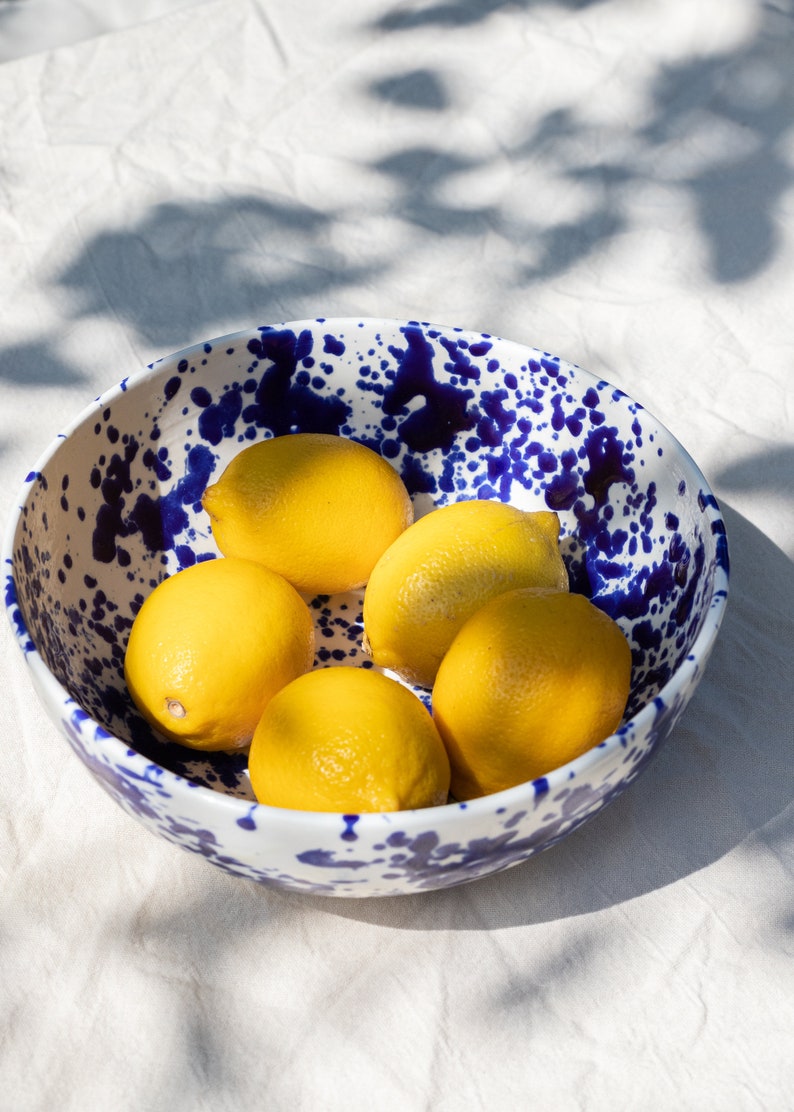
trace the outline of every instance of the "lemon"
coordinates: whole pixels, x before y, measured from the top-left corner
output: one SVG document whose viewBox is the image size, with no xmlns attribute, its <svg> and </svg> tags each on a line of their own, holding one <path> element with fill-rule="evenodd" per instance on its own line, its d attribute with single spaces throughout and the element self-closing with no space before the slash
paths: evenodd
<svg viewBox="0 0 794 1112">
<path fill-rule="evenodd" d="M 568 577 L 559 549 L 560 520 L 551 511 L 525 511 L 497 501 L 475 500 L 448 504 L 415 521 L 386 551 L 374 568 L 365 591 L 363 611 L 364 647 L 377 665 L 391 670 L 415 684 L 431 687 L 442 658 L 464 621 L 491 597 L 522 586 L 545 586 L 567 591 Z"/>
<path fill-rule="evenodd" d="M 124 662 L 125 677 L 131 696 L 146 720 L 168 738 L 193 748 L 205 750 L 237 749 L 248 745 L 267 701 L 282 687 L 312 666 L 314 651 L 313 623 L 308 606 L 284 578 L 254 562 L 233 558 L 220 558 L 195 564 L 162 581 L 146 599 L 133 622 Z"/>
<path fill-rule="evenodd" d="M 249 755 L 249 769 L 254 792 L 259 802 L 284 808 L 345 813 L 377 812 L 429 807 L 447 802 L 450 776 L 448 757 L 430 714 L 418 697 L 395 680 L 367 668 L 339 666 L 316 670 L 294 680 L 270 701 L 255 731 Z"/>
<path fill-rule="evenodd" d="M 456 799 L 465 800 L 498 791 L 540 777 L 580 755 L 609 736 L 620 723 L 629 693 L 632 653 L 619 625 L 582 595 L 529 588 L 505 593 L 485 604 L 462 627 L 441 664 L 432 695 L 433 717 L 447 748 L 452 768 L 451 792 Z"/>
<path fill-rule="evenodd" d="M 367 446 L 338 436 L 316 433 L 295 433 L 252 444 L 235 455 L 220 477 L 203 495 L 203 506 L 209 515 L 215 540 L 223 555 L 244 557 L 261 563 L 283 575 L 301 592 L 310 595 L 344 592 L 363 586 L 380 555 L 414 519 L 411 499 L 398 473 L 388 462 Z"/>
</svg>

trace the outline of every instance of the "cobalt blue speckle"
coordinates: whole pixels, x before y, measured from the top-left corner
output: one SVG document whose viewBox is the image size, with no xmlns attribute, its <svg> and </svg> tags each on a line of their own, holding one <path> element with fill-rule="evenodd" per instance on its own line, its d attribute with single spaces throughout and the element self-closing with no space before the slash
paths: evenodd
<svg viewBox="0 0 794 1112">
<path fill-rule="evenodd" d="M 30 673 L 48 709 L 77 755 L 119 805 L 159 835 L 231 873 L 280 888 L 324 894 L 385 895 L 447 887 L 517 864 L 576 830 L 637 777 L 678 721 L 702 674 L 725 608 L 729 566 L 727 538 L 717 502 L 693 462 L 664 428 L 625 393 L 554 356 L 488 336 L 413 322 L 323 320 L 262 327 L 180 352 L 106 393 L 72 434 L 56 438 L 44 463 L 26 476 L 5 560 L 5 607 L 17 641 L 31 665 L 41 659 L 54 680 L 36 666 Z M 200 754 L 159 739 L 135 712 L 123 681 L 123 658 L 130 627 L 146 596 L 165 575 L 218 555 L 200 502 L 204 488 L 241 447 L 260 438 L 318 430 L 351 437 L 379 452 L 400 472 L 420 511 L 463 498 L 497 498 L 527 509 L 550 507 L 560 515 L 562 549 L 571 584 L 619 622 L 632 647 L 633 673 L 628 715 L 616 735 L 576 762 L 512 791 L 460 805 L 389 815 L 309 815 L 281 812 L 255 804 L 243 754 Z M 310 600 L 317 636 L 316 666 L 370 665 L 361 648 L 361 592 Z M 427 707 L 432 693 L 418 691 Z"/>
</svg>

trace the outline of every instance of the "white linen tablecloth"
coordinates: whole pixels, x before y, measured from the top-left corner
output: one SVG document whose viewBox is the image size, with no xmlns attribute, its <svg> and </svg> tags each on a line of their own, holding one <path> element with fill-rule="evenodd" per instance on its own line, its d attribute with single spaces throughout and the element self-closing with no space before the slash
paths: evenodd
<svg viewBox="0 0 794 1112">
<path fill-rule="evenodd" d="M 495 333 L 547 349 L 615 382 L 664 421 L 702 467 L 726 512 L 733 586 L 724 627 L 702 686 L 666 748 L 629 792 L 569 839 L 517 869 L 451 891 L 386 900 L 347 901 L 281 894 L 231 877 L 147 834 L 96 786 L 40 709 L 5 619 L 0 645 L 0 1110 L 419 1110 L 784 1110 L 794 1108 L 793 716 L 794 634 L 794 6 L 790 0 L 456 0 L 412 2 L 219 0 L 163 4 L 140 5 L 140 25 L 96 24 L 112 32 L 0 65 L 0 517 L 6 522 L 25 474 L 52 439 L 96 394 L 152 360 L 192 343 L 251 325 L 327 314 L 418 318 Z M 25 0 L 0 0 L 0 31 L 22 15 Z"/>
</svg>

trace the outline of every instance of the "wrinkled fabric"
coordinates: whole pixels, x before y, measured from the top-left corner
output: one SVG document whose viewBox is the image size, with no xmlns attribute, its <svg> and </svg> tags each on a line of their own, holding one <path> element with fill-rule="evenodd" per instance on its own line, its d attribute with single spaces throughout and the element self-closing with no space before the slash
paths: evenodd
<svg viewBox="0 0 794 1112">
<path fill-rule="evenodd" d="M 794 9 L 750 0 L 518 0 L 267 4 L 266 0 L 76 5 L 81 21 L 59 30 L 39 3 L 0 2 L 0 170 L 0 520 L 7 522 L 23 479 L 53 438 L 100 392 L 159 356 L 239 328 L 321 315 L 416 318 L 504 335 L 565 357 L 621 387 L 661 419 L 697 461 L 725 510 L 732 561 L 731 600 L 702 685 L 664 750 L 628 792 L 584 828 L 527 864 L 451 891 L 391 899 L 350 901 L 281 894 L 232 877 L 146 833 L 98 788 L 39 706 L 6 619 L 0 629 L 0 1110 L 29 1110 L 391 1109 L 412 1111 L 660 1109 L 777 1110 L 792 1108 L 794 784 L 791 678 L 794 673 L 794 342 L 791 289 L 794 250 Z"/>
</svg>

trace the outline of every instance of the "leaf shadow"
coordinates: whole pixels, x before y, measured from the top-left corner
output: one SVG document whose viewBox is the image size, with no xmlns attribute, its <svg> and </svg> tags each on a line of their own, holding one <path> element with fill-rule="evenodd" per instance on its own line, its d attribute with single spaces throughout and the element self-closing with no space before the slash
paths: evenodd
<svg viewBox="0 0 794 1112">
<path fill-rule="evenodd" d="M 264 193 L 204 200 L 169 201 L 151 206 L 133 226 L 100 231 L 85 244 L 83 251 L 56 276 L 57 285 L 71 294 L 76 318 L 110 314 L 122 320 L 158 350 L 169 349 L 219 329 L 250 326 L 252 322 L 293 319 L 304 305 L 308 316 L 315 316 L 319 305 L 326 307 L 342 288 L 372 279 L 374 269 L 367 264 L 351 262 L 329 242 L 336 215 Z"/>
<path fill-rule="evenodd" d="M 594 125 L 586 102 L 572 107 L 564 104 L 533 117 L 529 112 L 514 142 L 500 142 L 498 157 L 506 162 L 512 187 L 517 187 L 530 170 L 565 193 L 580 187 L 581 212 L 569 220 L 534 218 L 531 204 L 515 216 L 504 203 L 459 208 L 447 199 L 450 189 L 463 197 L 475 175 L 488 169 L 492 154 L 451 154 L 440 145 L 414 144 L 372 162 L 373 171 L 386 175 L 397 188 L 394 210 L 405 223 L 437 235 L 479 236 L 488 230 L 511 245 L 514 259 L 512 280 L 523 286 L 534 285 L 559 277 L 636 226 L 635 204 L 649 187 L 683 197 L 693 213 L 692 231 L 704 245 L 708 276 L 716 283 L 730 285 L 748 281 L 776 261 L 781 246 L 780 219 L 794 176 L 788 150 L 794 130 L 794 68 L 790 64 L 792 34 L 791 5 L 760 5 L 754 29 L 742 43 L 709 55 L 695 54 L 659 63 L 642 92 L 650 107 L 641 122 Z M 429 27 L 452 29 L 483 22 L 502 9 L 548 7 L 553 2 L 508 4 L 498 0 L 470 0 L 460 3 L 442 2 L 414 10 L 392 10 L 376 21 L 378 30 L 405 35 Z M 398 101 L 393 90 L 410 87 L 411 70 L 370 85 L 368 95 L 383 102 Z M 423 79 L 451 109 L 455 108 L 440 71 L 423 70 Z M 610 0 L 557 1 L 554 6 L 581 11 Z"/>
<path fill-rule="evenodd" d="M 12 344 L 4 348 L 0 348 L 0 379 L 14 384 L 45 388 L 50 386 L 80 384 L 86 380 L 86 375 L 62 355 L 57 348 L 57 343 L 44 340 L 37 340 L 28 342 Z"/>
<path fill-rule="evenodd" d="M 506 10 L 527 10 L 535 6 L 552 6 L 573 11 L 579 11 L 604 3 L 609 0 L 439 0 L 439 2 L 414 10 L 395 10 L 385 13 L 375 21 L 375 27 L 381 30 L 404 31 L 427 27 L 450 28 L 470 26 L 483 21 L 494 14 Z"/>
<path fill-rule="evenodd" d="M 426 68 L 419 68 L 378 78 L 369 85 L 369 95 L 375 99 L 424 112 L 442 112 L 451 105 L 450 96 L 445 84 L 433 70 Z"/>
</svg>

